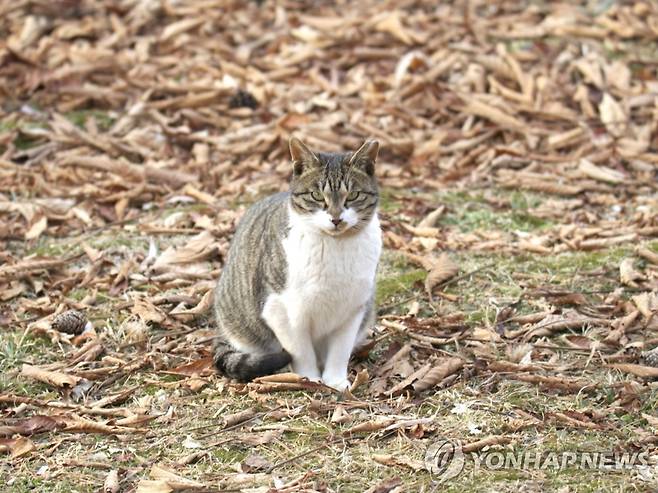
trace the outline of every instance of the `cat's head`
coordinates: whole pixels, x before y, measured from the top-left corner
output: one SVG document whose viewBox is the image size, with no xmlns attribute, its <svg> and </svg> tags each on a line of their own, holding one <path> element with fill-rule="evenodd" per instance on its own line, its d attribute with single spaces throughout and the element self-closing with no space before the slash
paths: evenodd
<svg viewBox="0 0 658 493">
<path fill-rule="evenodd" d="M 290 140 L 290 149 L 293 165 L 293 174 L 291 184 L 291 202 L 293 210 L 309 225 L 333 236 L 338 236 L 349 231 L 353 232 L 362 228 L 369 222 L 376 210 L 378 199 L 378 190 L 374 170 L 379 146 L 376 141 L 366 141 L 356 152 L 334 153 L 313 152 L 301 141 L 293 136 Z"/>
</svg>

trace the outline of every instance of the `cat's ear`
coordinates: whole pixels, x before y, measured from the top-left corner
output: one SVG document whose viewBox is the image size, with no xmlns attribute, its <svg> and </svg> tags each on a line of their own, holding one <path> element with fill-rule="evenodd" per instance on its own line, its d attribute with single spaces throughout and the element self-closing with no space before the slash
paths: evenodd
<svg viewBox="0 0 658 493">
<path fill-rule="evenodd" d="M 379 146 L 377 141 L 371 140 L 373 141 L 366 141 L 353 155 L 350 160 L 350 166 L 358 167 L 362 169 L 370 176 L 374 176 L 374 165 L 378 154 Z"/>
<path fill-rule="evenodd" d="M 316 155 L 299 139 L 295 137 L 291 137 L 289 143 L 290 152 L 293 163 L 293 171 L 295 175 L 300 175 L 305 167 L 310 166 L 316 166 L 320 163 Z"/>
</svg>

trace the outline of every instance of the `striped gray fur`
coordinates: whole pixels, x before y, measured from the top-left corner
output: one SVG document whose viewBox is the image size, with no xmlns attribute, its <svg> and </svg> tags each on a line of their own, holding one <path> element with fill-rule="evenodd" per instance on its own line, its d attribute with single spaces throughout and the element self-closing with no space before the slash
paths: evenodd
<svg viewBox="0 0 658 493">
<path fill-rule="evenodd" d="M 282 242 L 289 231 L 289 208 L 300 214 L 312 214 L 319 209 L 324 209 L 335 218 L 347 206 L 358 212 L 359 223 L 345 234 L 355 234 L 375 213 L 378 200 L 378 190 L 374 175 L 374 159 L 369 157 L 377 152 L 376 142 L 365 145 L 356 153 L 313 153 L 299 140 L 291 140 L 291 151 L 293 159 L 293 174 L 289 192 L 269 196 L 250 207 L 241 220 L 233 238 L 226 263 L 214 293 L 214 308 L 219 334 L 214 345 L 214 362 L 219 371 L 229 377 L 242 381 L 248 381 L 256 377 L 273 373 L 290 363 L 291 359 L 261 316 L 265 302 L 270 294 L 283 292 L 286 284 L 287 262 Z M 372 299 L 362 326 L 362 330 L 373 321 L 374 312 Z"/>
</svg>

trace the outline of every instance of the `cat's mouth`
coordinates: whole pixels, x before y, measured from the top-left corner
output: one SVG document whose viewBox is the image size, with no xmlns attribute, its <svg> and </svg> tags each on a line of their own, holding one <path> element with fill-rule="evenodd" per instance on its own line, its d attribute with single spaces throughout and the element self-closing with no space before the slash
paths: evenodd
<svg viewBox="0 0 658 493">
<path fill-rule="evenodd" d="M 331 236 L 339 236 L 344 233 L 350 229 L 351 229 L 349 225 L 346 223 L 342 223 L 338 225 L 331 228 L 328 228 L 323 231 Z"/>
</svg>

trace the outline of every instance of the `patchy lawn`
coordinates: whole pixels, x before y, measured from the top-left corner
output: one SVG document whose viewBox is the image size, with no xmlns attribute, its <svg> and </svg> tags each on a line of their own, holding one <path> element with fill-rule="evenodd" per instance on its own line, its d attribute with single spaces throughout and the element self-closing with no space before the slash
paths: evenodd
<svg viewBox="0 0 658 493">
<path fill-rule="evenodd" d="M 153 2 L 129 0 L 121 2 L 6 3 L 0 9 L 0 239 L 0 483 L 6 492 L 332 491 L 381 493 L 407 491 L 646 491 L 658 488 L 658 314 L 658 224 L 656 76 L 658 9 L 649 2 L 406 2 L 299 3 Z M 378 320 L 369 345 L 352 359 L 353 389 L 344 395 L 289 375 L 243 385 L 216 375 L 210 365 L 212 287 L 220 274 L 236 223 L 249 203 L 285 187 L 290 173 L 286 143 L 292 132 L 321 150 L 353 149 L 367 136 L 380 139 L 381 215 L 385 245 L 377 283 Z M 581 459 L 611 457 L 585 464 Z"/>
</svg>

